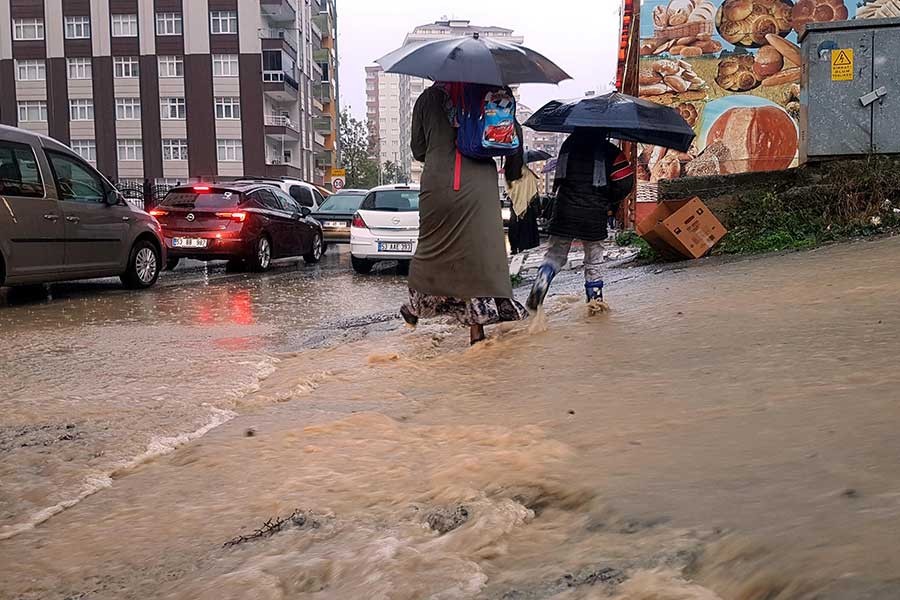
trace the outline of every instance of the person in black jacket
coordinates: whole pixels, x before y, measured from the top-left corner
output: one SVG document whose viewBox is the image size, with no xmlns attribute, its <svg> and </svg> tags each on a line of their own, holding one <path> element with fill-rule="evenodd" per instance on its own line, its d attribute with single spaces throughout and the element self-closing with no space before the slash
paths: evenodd
<svg viewBox="0 0 900 600">
<path fill-rule="evenodd" d="M 527 302 L 528 309 L 535 310 L 543 303 L 553 278 L 566 263 L 572 242 L 576 239 L 581 240 L 584 247 L 585 289 L 588 302 L 603 300 L 603 285 L 601 267 L 603 259 L 603 241 L 608 237 L 607 222 L 608 211 L 617 212 L 621 201 L 630 193 L 633 186 L 633 167 L 620 149 L 609 141 L 604 131 L 596 129 L 577 129 L 561 146 L 554 186 L 557 193 L 553 216 L 549 229 L 550 236 L 549 247 Z"/>
</svg>

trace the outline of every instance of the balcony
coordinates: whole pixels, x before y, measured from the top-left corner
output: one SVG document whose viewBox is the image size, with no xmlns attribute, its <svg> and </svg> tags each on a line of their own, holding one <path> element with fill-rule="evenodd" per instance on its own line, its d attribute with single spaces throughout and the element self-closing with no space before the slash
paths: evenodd
<svg viewBox="0 0 900 600">
<path fill-rule="evenodd" d="M 315 145 L 323 149 L 327 147 L 327 141 L 324 135 L 318 132 L 314 132 L 314 141 Z"/>
<path fill-rule="evenodd" d="M 327 12 L 321 12 L 320 14 L 314 15 L 312 21 L 315 27 L 317 27 L 321 33 L 321 37 L 332 37 L 332 33 L 334 29 L 334 23 L 332 15 Z"/>
<path fill-rule="evenodd" d="M 295 140 L 299 140 L 300 134 L 298 128 L 294 125 L 289 117 L 274 115 L 265 115 L 265 131 L 266 135 L 277 137 L 282 139 Z"/>
<path fill-rule="evenodd" d="M 286 177 L 294 179 L 304 179 L 302 170 L 298 167 L 291 164 L 284 163 L 277 159 L 267 160 L 265 177 L 275 178 Z"/>
<path fill-rule="evenodd" d="M 268 28 L 259 29 L 259 36 L 262 41 L 262 50 L 283 50 L 294 57 L 297 56 L 296 40 L 294 39 L 296 36 L 295 32 L 286 29 Z"/>
<path fill-rule="evenodd" d="M 328 116 L 323 116 L 319 117 L 312 118 L 312 126 L 315 131 L 323 132 L 326 134 L 330 134 L 333 130 L 333 121 L 332 117 Z"/>
<path fill-rule="evenodd" d="M 297 100 L 299 89 L 299 84 L 291 75 L 280 70 L 263 71 L 264 92 L 278 102 L 290 102 Z"/>
<path fill-rule="evenodd" d="M 274 22 L 295 22 L 297 14 L 296 0 L 260 0 L 260 11 L 262 16 Z"/>
<path fill-rule="evenodd" d="M 314 51 L 313 54 L 313 62 L 325 64 L 330 62 L 331 56 L 331 49 L 322 48 Z"/>
<path fill-rule="evenodd" d="M 315 157 L 315 164 L 317 168 L 329 168 L 333 166 L 334 161 L 332 152 L 324 150 L 320 152 L 316 152 Z"/>
<path fill-rule="evenodd" d="M 319 82 L 314 84 L 314 96 L 319 99 L 323 103 L 331 103 L 334 98 L 334 91 L 331 82 Z"/>
</svg>

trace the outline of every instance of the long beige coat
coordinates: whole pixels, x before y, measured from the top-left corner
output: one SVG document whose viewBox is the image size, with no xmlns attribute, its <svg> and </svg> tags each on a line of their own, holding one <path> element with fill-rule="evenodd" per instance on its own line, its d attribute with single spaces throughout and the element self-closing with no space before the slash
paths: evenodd
<svg viewBox="0 0 900 600">
<path fill-rule="evenodd" d="M 497 168 L 494 160 L 478 161 L 463 157 L 461 168 L 461 190 L 453 191 L 456 150 L 456 132 L 449 119 L 445 107 L 447 95 L 440 87 L 432 86 L 423 93 L 416 102 L 412 120 L 411 147 L 414 158 L 425 163 L 421 182 L 419 244 L 410 270 L 409 287 L 422 293 L 466 299 L 483 297 L 512 298 L 500 203 Z"/>
</svg>

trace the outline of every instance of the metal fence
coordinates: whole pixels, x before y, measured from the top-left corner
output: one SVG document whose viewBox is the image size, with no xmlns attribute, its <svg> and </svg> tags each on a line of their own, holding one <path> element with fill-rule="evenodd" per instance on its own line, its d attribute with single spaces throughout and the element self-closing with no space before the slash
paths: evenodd
<svg viewBox="0 0 900 600">
<path fill-rule="evenodd" d="M 149 210 L 158 204 L 173 186 L 169 185 L 160 185 L 148 183 L 142 183 L 134 181 L 120 181 L 115 184 L 117 189 L 121 192 L 126 201 L 137 208 L 145 210 Z"/>
</svg>

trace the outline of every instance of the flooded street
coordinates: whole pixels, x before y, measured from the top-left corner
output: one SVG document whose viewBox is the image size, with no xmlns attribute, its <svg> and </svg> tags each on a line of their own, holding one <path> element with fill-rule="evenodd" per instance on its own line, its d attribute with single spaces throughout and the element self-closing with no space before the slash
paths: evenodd
<svg viewBox="0 0 900 600">
<path fill-rule="evenodd" d="M 280 262 L 267 275 L 226 273 L 223 265 L 194 263 L 193 267 L 166 274 L 158 287 L 138 293 L 122 290 L 118 280 L 52 285 L 49 294 L 42 287 L 6 289 L 6 306 L 0 307 L 0 327 L 4 342 L 0 350 L 0 415 L 0 539 L 10 536 L 84 496 L 109 484 L 111 473 L 150 458 L 233 417 L 236 404 L 274 369 L 276 353 L 303 348 L 332 328 L 398 306 L 406 294 L 404 282 L 391 271 L 363 279 L 351 273 L 348 254 L 333 249 L 317 268 L 293 260 Z"/>
<path fill-rule="evenodd" d="M 464 331 L 435 321 L 411 331 L 388 318 L 405 295 L 404 280 L 394 274 L 354 277 L 336 255 L 317 268 L 284 266 L 263 277 L 199 271 L 177 272 L 154 291 L 133 295 L 89 283 L 66 287 L 50 301 L 16 301 L 1 310 L 0 394 L 0 598 L 39 599 L 427 598 L 684 600 L 889 599 L 900 597 L 900 462 L 897 351 L 900 346 L 900 239 L 892 238 L 784 255 L 648 271 L 620 270 L 609 290 L 610 314 L 587 317 L 581 296 L 559 293 L 548 300 L 546 331 L 523 324 L 492 330 L 489 343 L 469 349 Z M 69 502 L 72 507 L 31 528 Z"/>
</svg>

